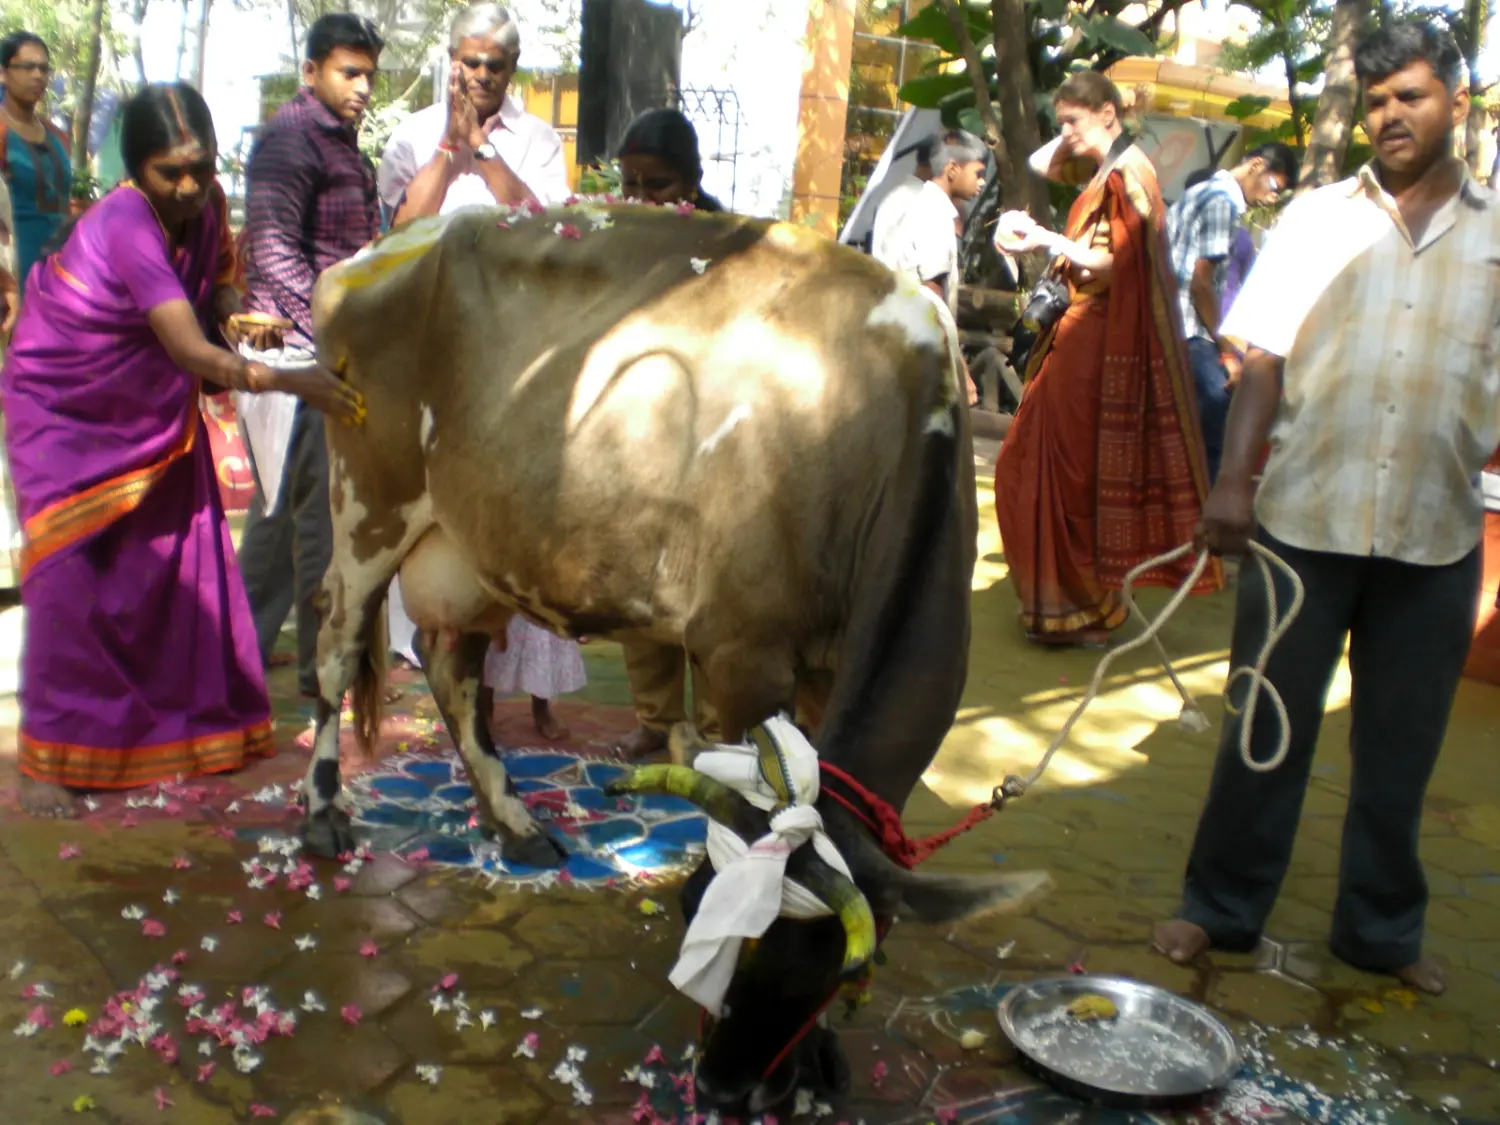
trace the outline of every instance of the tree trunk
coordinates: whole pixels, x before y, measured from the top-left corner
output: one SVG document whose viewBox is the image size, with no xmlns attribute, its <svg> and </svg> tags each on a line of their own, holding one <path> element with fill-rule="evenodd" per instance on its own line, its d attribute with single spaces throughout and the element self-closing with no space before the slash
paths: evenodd
<svg viewBox="0 0 1500 1125">
<path fill-rule="evenodd" d="M 1282 29 L 1283 39 L 1282 60 L 1287 83 L 1288 99 L 1294 131 L 1294 145 L 1301 148 L 1305 142 L 1304 116 L 1302 102 L 1296 92 L 1297 84 L 1297 64 L 1292 52 L 1292 33 L 1289 27 Z"/>
<path fill-rule="evenodd" d="M 1301 167 L 1300 186 L 1309 189 L 1333 183 L 1340 178 L 1352 134 L 1358 101 L 1358 87 L 1354 66 L 1354 50 L 1364 32 L 1369 12 L 1369 0 L 1338 0 L 1334 9 L 1330 43 L 1327 54 L 1325 86 L 1318 101 L 1310 139 Z"/>
<path fill-rule="evenodd" d="M 1484 97 L 1484 87 L 1478 76 L 1479 59 L 1490 16 L 1489 0 L 1468 0 L 1465 4 L 1464 19 L 1467 36 L 1466 51 L 1466 62 L 1469 75 L 1471 106 L 1465 129 L 1465 156 L 1471 175 L 1481 176 L 1481 143 L 1489 115 L 1479 106 Z"/>
<path fill-rule="evenodd" d="M 204 85 L 207 36 L 212 0 L 200 0 L 201 6 L 196 36 L 197 41 L 193 79 L 191 84 L 201 93 Z"/>
<path fill-rule="evenodd" d="M 96 88 L 102 57 L 105 14 L 105 0 L 92 0 L 89 29 L 89 56 L 82 78 L 78 103 L 74 118 L 72 132 L 73 164 L 76 176 L 85 173 L 89 167 L 89 141 Z"/>
<path fill-rule="evenodd" d="M 1001 205 L 1003 209 L 1027 210 L 1039 223 L 1051 223 L 1050 202 L 1045 183 L 1029 169 L 1029 157 L 1043 145 L 1035 101 L 1034 82 L 1028 51 L 1028 24 L 1023 0 L 992 0 L 991 13 L 996 56 L 1002 135 L 1015 167 L 1015 173 L 1001 184 Z"/>
<path fill-rule="evenodd" d="M 300 53 L 300 47 L 297 28 L 297 16 L 295 4 L 295 0 L 287 0 L 287 14 L 291 45 L 291 58 L 294 69 L 301 63 Z"/>
<path fill-rule="evenodd" d="M 143 27 L 147 12 L 149 0 L 135 0 L 132 15 L 135 25 L 135 33 L 132 45 L 132 54 L 138 74 L 138 82 L 143 86 L 146 82 L 146 73 L 143 54 Z"/>
<path fill-rule="evenodd" d="M 998 119 L 993 105 L 979 52 L 969 33 L 958 0 L 938 0 L 957 40 L 976 99 L 976 107 L 983 123 L 986 135 L 983 139 L 995 151 L 997 164 L 1008 164 L 1008 157 Z"/>
</svg>

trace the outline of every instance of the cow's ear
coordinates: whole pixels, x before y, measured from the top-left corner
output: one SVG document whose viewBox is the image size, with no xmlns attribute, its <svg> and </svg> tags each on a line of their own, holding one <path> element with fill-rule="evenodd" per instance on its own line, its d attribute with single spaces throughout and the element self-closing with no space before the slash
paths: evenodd
<svg viewBox="0 0 1500 1125">
<path fill-rule="evenodd" d="M 945 924 L 976 916 L 1017 910 L 1033 902 L 1052 888 L 1053 880 L 1046 871 L 1025 871 L 979 876 L 916 876 L 902 889 L 901 903 L 905 911 L 926 924 Z"/>
<path fill-rule="evenodd" d="M 898 866 L 884 853 L 869 832 L 836 806 L 825 813 L 825 826 L 844 856 L 854 877 L 876 915 L 902 914 L 928 924 L 945 924 L 974 916 L 1020 909 L 1047 892 L 1054 883 L 1045 871 L 1007 872 L 983 875 L 927 875 Z"/>
</svg>

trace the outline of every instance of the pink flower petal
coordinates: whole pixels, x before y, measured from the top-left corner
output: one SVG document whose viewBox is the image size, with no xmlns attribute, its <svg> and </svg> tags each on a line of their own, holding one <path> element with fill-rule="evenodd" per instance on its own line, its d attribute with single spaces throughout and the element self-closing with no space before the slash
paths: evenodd
<svg viewBox="0 0 1500 1125">
<path fill-rule="evenodd" d="M 188 953 L 184 950 L 178 950 L 172 954 L 170 960 L 173 965 L 180 965 L 184 963 L 188 960 Z"/>
<path fill-rule="evenodd" d="M 449 973 L 442 977 L 437 987 L 434 991 L 440 989 L 444 991 L 451 991 L 456 985 L 458 981 L 458 974 L 454 973 Z"/>
<path fill-rule="evenodd" d="M 174 1104 L 167 1096 L 163 1088 L 157 1087 L 154 1091 L 154 1095 L 158 1110 L 163 1112 L 169 1107 Z"/>
<path fill-rule="evenodd" d="M 358 951 L 361 956 L 371 958 L 377 956 L 379 952 L 379 948 L 375 941 L 367 938 L 360 946 Z"/>
<path fill-rule="evenodd" d="M 136 827 L 138 823 L 137 818 L 132 814 L 126 814 L 121 819 L 118 826 L 123 829 L 132 829 Z"/>
<path fill-rule="evenodd" d="M 429 848 L 423 847 L 412 851 L 405 856 L 406 861 L 413 864 L 419 864 L 426 863 L 430 857 Z"/>
<path fill-rule="evenodd" d="M 358 1024 L 362 1017 L 362 1012 L 356 1005 L 350 1004 L 341 1008 L 341 1015 L 344 1021 L 352 1026 Z"/>
<path fill-rule="evenodd" d="M 220 825 L 215 829 L 215 833 L 223 839 L 231 841 L 237 839 L 237 834 L 233 827 L 228 825 Z"/>
<path fill-rule="evenodd" d="M 178 1048 L 172 1036 L 164 1033 L 150 1040 L 150 1045 L 162 1060 L 169 1065 L 175 1064 L 178 1058 Z"/>
<path fill-rule="evenodd" d="M 164 924 L 157 920 L 153 919 L 143 919 L 141 925 L 143 935 L 152 938 L 159 938 L 165 936 L 166 930 Z"/>
<path fill-rule="evenodd" d="M 882 1060 L 876 1062 L 872 1068 L 871 1073 L 871 1079 L 872 1083 L 875 1087 L 879 1088 L 888 1074 L 888 1065 Z"/>
<path fill-rule="evenodd" d="M 81 849 L 77 844 L 66 843 L 60 846 L 59 853 L 59 859 L 66 861 L 78 857 L 81 853 Z"/>
<path fill-rule="evenodd" d="M 242 913 L 238 910 L 231 910 L 226 917 L 227 924 L 240 924 L 242 921 Z"/>
<path fill-rule="evenodd" d="M 576 226 L 572 224 L 561 224 L 558 230 L 558 234 L 562 237 L 571 240 L 580 240 L 582 237 L 582 231 Z"/>
<path fill-rule="evenodd" d="M 332 881 L 335 891 L 339 893 L 347 892 L 352 886 L 353 880 L 346 876 L 340 875 L 334 877 Z"/>
<path fill-rule="evenodd" d="M 281 912 L 268 912 L 263 919 L 264 924 L 268 927 L 279 930 L 281 922 Z"/>
<path fill-rule="evenodd" d="M 1069 973 L 1075 975 L 1082 975 L 1086 973 L 1086 968 L 1082 960 L 1076 960 L 1068 966 Z"/>
<path fill-rule="evenodd" d="M 196 1081 L 199 1083 L 207 1082 L 213 1075 L 216 1070 L 217 1063 L 211 1061 L 198 1066 Z"/>
<path fill-rule="evenodd" d="M 957 1120 L 957 1109 L 953 1107 L 941 1107 L 936 1112 L 936 1118 L 939 1125 L 950 1125 Z"/>
<path fill-rule="evenodd" d="M 531 1031 L 523 1035 L 522 1044 L 530 1050 L 534 1051 L 539 1047 L 540 1041 L 540 1036 L 538 1031 Z"/>
<path fill-rule="evenodd" d="M 28 984 L 22 988 L 21 996 L 25 999 L 32 999 L 36 997 L 37 986 L 34 984 Z"/>
<path fill-rule="evenodd" d="M 696 207 L 691 201 L 683 200 L 677 204 L 675 209 L 677 214 L 684 217 L 692 215 L 696 212 Z"/>
<path fill-rule="evenodd" d="M 659 1045 L 653 1045 L 644 1058 L 643 1065 L 661 1065 L 667 1063 L 664 1054 Z"/>
<path fill-rule="evenodd" d="M 173 859 L 172 865 L 173 869 L 180 870 L 185 870 L 189 869 L 193 866 L 190 858 L 185 855 L 180 855 Z"/>
<path fill-rule="evenodd" d="M 67 1059 L 62 1059 L 49 1066 L 49 1071 L 52 1076 L 56 1077 L 69 1073 L 72 1069 L 72 1063 Z"/>
<path fill-rule="evenodd" d="M 260 1118 L 268 1118 L 275 1117 L 277 1112 L 274 1108 L 262 1103 L 252 1103 L 249 1107 L 249 1112 L 251 1117 Z"/>
<path fill-rule="evenodd" d="M 655 1119 L 655 1112 L 650 1104 L 648 1093 L 643 1092 L 631 1109 L 631 1120 L 637 1125 L 647 1125 Z"/>
<path fill-rule="evenodd" d="M 49 1029 L 53 1026 L 53 1022 L 44 1005 L 37 1005 L 26 1017 L 25 1021 L 43 1029 Z"/>
</svg>

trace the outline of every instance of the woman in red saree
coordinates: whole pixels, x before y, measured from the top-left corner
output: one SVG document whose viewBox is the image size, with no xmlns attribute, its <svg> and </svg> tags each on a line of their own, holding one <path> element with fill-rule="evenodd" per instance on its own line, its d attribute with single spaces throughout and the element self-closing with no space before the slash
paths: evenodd
<svg viewBox="0 0 1500 1125">
<path fill-rule="evenodd" d="M 23 534 L 21 591 L 27 613 L 21 665 L 19 755 L 22 807 L 37 816 L 72 815 L 74 790 L 134 787 L 185 775 L 231 770 L 272 749 L 269 709 L 248 602 L 238 573 L 198 402 L 201 391 L 283 389 L 346 421 L 359 415 L 359 396 L 325 370 L 279 371 L 246 361 L 214 339 L 238 311 L 225 199 L 215 180 L 216 147 L 209 109 L 195 89 L 179 84 L 144 88 L 122 110 L 121 148 L 131 178 L 83 214 L 57 250 L 37 261 L 0 381 L 9 461 Z"/>
<path fill-rule="evenodd" d="M 1071 303 L 1053 328 L 1037 340 L 1027 365 L 1025 394 L 996 462 L 995 497 L 1002 544 L 1028 638 L 1038 644 L 1103 646 L 1128 613 L 1118 596 L 1125 574 L 1138 564 L 1190 541 L 1206 494 L 1207 476 L 1194 389 L 1183 342 L 1165 233 L 1165 207 L 1150 160 L 1123 132 L 1121 95 L 1109 80 L 1091 71 L 1070 76 L 1053 98 L 1062 135 L 1033 158 L 1034 169 L 1060 182 L 1085 183 L 1060 237 L 1019 211 L 1000 218 L 996 244 L 1013 255 L 1043 248 L 1054 254 L 1053 270 L 1066 281 Z M 1176 586 L 1187 577 L 1193 559 L 1144 573 L 1138 584 Z M 1223 572 L 1215 559 L 1196 587 L 1197 593 L 1221 589 Z"/>
</svg>

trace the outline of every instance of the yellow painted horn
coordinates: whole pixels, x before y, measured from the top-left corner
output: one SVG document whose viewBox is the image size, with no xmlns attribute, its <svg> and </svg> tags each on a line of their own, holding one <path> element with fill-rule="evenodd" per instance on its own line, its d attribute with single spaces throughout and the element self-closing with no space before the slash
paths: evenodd
<svg viewBox="0 0 1500 1125">
<path fill-rule="evenodd" d="M 726 785 L 697 770 L 678 765 L 648 765 L 633 769 L 623 777 L 606 783 L 602 790 L 609 795 L 653 793 L 680 797 L 695 804 L 716 821 L 735 830 L 742 813 L 752 807 L 744 798 Z"/>
<path fill-rule="evenodd" d="M 877 944 L 875 920 L 867 899 L 851 879 L 831 866 L 808 847 L 797 851 L 788 864 L 788 875 L 802 884 L 837 916 L 846 933 L 846 946 L 841 976 L 847 980 L 859 977 L 875 956 Z"/>
</svg>

